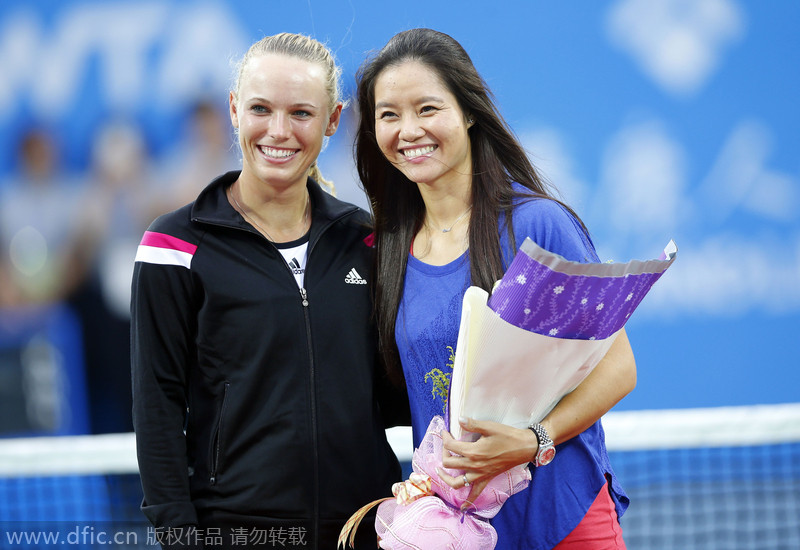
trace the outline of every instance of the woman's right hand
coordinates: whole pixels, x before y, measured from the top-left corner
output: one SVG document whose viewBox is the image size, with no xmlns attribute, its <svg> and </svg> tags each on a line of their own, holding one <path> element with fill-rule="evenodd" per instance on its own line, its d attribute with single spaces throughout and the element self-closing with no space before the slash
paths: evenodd
<svg viewBox="0 0 800 550">
<path fill-rule="evenodd" d="M 492 421 L 479 421 L 467 418 L 458 420 L 463 430 L 480 434 L 480 438 L 474 442 L 456 441 L 449 432 L 443 431 L 442 436 L 444 452 L 443 467 L 465 471 L 463 475 L 453 477 L 440 469 L 438 473 L 444 482 L 456 489 L 464 488 L 466 480 L 471 488 L 470 493 L 462 508 L 464 509 L 477 498 L 489 482 L 498 475 L 520 464 L 524 464 L 531 461 L 538 450 L 538 440 L 531 430 L 515 428 Z"/>
</svg>

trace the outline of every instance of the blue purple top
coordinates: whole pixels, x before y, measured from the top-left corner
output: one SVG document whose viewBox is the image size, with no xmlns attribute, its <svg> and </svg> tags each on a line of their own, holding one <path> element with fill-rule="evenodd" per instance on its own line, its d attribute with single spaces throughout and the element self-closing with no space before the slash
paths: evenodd
<svg viewBox="0 0 800 550">
<path fill-rule="evenodd" d="M 468 253 L 443 266 L 429 265 L 409 255 L 395 333 L 408 389 L 411 406 L 414 446 L 419 445 L 433 416 L 445 414 L 451 373 L 458 333 L 463 295 L 470 284 Z M 533 479 L 530 486 L 509 499 L 492 522 L 499 534 L 498 548 L 552 548 L 578 524 L 607 480 L 619 517 L 627 507 L 629 501 L 612 470 L 606 450 L 602 425 L 600 420 L 582 433 L 558 446 L 556 459 L 544 468 L 532 468 Z M 556 202 L 544 199 L 522 201 L 514 207 L 513 229 L 518 246 L 528 237 L 540 247 L 573 262 L 599 262 L 593 244 L 576 219 Z M 510 265 L 515 253 L 508 242 L 505 220 L 501 218 L 499 229 L 503 254 Z"/>
</svg>

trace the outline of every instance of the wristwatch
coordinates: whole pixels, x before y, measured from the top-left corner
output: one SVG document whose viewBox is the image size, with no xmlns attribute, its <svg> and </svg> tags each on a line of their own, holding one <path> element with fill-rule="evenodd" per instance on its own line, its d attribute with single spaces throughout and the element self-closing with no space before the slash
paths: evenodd
<svg viewBox="0 0 800 550">
<path fill-rule="evenodd" d="M 534 423 L 527 427 L 536 435 L 538 443 L 538 450 L 534 458 L 533 462 L 535 466 L 543 466 L 550 463 L 553 459 L 556 453 L 554 442 L 550 438 L 545 428 L 540 423 Z"/>
</svg>

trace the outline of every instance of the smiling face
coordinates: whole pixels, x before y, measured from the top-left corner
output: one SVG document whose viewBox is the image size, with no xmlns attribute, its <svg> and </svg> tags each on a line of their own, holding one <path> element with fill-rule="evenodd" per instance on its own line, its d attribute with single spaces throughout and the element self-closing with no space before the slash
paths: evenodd
<svg viewBox="0 0 800 550">
<path fill-rule="evenodd" d="M 472 166 L 470 141 L 468 132 L 469 124 L 455 97 L 444 84 L 436 72 L 419 61 L 409 60 L 385 68 L 375 81 L 375 131 L 378 145 L 385 157 L 413 182 L 433 186 L 470 185 Z"/>
<path fill-rule="evenodd" d="M 238 91 L 230 94 L 230 114 L 233 125 L 238 131 L 243 158 L 242 179 L 258 179 L 276 187 L 284 188 L 299 184 L 304 186 L 308 170 L 319 154 L 325 136 L 333 136 L 338 126 L 342 107 L 340 103 L 330 112 L 324 67 L 295 57 L 279 54 L 267 54 L 250 59 L 243 71 Z"/>
</svg>

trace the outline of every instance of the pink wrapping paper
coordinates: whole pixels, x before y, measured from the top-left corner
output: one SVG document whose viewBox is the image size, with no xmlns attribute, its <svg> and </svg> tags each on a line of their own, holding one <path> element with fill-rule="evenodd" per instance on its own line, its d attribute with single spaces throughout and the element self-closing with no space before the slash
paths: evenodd
<svg viewBox="0 0 800 550">
<path fill-rule="evenodd" d="M 497 542 L 497 533 L 488 520 L 494 517 L 508 498 L 528 486 L 531 476 L 527 466 L 520 465 L 492 479 L 473 504 L 463 512 L 459 509 L 469 495 L 470 487 L 454 489 L 441 480 L 436 471 L 437 467 L 441 467 L 443 450 L 441 433 L 446 427 L 444 419 L 436 415 L 432 420 L 423 440 L 413 456 L 412 467 L 415 473 L 429 475 L 434 495 L 420 497 L 407 504 L 399 503 L 402 499 L 384 501 L 379 507 L 376 518 L 376 531 L 381 540 L 379 547 L 392 550 L 413 549 L 435 549 L 482 550 L 494 548 Z M 456 470 L 444 469 L 449 475 L 460 476 L 463 472 Z"/>
</svg>

